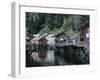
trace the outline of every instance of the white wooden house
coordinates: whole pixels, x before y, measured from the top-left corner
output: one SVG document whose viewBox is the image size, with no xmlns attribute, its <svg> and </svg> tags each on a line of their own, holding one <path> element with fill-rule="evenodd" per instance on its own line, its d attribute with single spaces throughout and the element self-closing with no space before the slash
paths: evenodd
<svg viewBox="0 0 100 80">
<path fill-rule="evenodd" d="M 48 34 L 50 35 L 46 36 L 47 41 L 48 40 L 47 44 L 50 46 L 55 46 L 55 38 L 54 36 L 53 38 L 54 34 Z"/>
</svg>

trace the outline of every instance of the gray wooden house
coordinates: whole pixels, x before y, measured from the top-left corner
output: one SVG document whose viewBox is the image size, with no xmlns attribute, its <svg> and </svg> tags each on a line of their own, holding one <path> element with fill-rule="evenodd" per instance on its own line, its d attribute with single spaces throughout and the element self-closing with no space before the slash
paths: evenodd
<svg viewBox="0 0 100 80">
<path fill-rule="evenodd" d="M 74 32 L 70 31 L 63 31 L 59 33 L 56 33 L 54 37 L 55 37 L 55 45 L 60 47 L 64 46 L 75 45 L 77 44 L 79 39 L 78 38 L 78 34 Z"/>
</svg>

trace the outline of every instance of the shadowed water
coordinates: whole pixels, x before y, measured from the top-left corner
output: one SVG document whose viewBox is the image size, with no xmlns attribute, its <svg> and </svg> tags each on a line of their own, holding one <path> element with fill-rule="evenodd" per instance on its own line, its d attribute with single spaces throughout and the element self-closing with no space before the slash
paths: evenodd
<svg viewBox="0 0 100 80">
<path fill-rule="evenodd" d="M 42 45 L 42 47 L 37 46 L 39 47 L 33 50 L 26 50 L 26 67 L 30 67 L 43 66 L 51 66 L 66 65 L 74 65 L 85 64 L 89 64 L 89 53 L 87 52 L 86 51 L 84 47 L 67 46 L 61 47 L 56 47 L 54 48 L 45 46 L 47 47 L 44 47 Z"/>
</svg>

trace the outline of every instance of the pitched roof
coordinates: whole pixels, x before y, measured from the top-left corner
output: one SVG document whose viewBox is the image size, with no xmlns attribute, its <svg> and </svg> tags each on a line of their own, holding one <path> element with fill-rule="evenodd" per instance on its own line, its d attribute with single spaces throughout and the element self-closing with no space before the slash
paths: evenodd
<svg viewBox="0 0 100 80">
<path fill-rule="evenodd" d="M 84 29 L 88 27 L 89 27 L 89 23 L 88 22 L 84 24 L 79 28 L 79 31 Z"/>
<path fill-rule="evenodd" d="M 55 33 L 54 36 L 57 36 L 64 33 L 66 31 L 60 31 L 62 32 Z"/>
<path fill-rule="evenodd" d="M 32 41 L 37 41 L 47 36 L 48 34 L 46 32 L 45 34 L 41 36 L 37 36 L 32 39 Z"/>
<path fill-rule="evenodd" d="M 71 37 L 75 35 L 76 33 L 72 31 L 66 31 L 68 32 L 64 32 L 67 36 Z"/>
</svg>

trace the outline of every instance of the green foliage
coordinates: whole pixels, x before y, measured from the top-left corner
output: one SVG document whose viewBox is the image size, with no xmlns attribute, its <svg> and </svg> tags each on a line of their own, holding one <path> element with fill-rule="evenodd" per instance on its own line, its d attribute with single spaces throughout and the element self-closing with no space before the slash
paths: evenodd
<svg viewBox="0 0 100 80">
<path fill-rule="evenodd" d="M 64 30 L 73 30 L 74 32 L 75 28 L 74 30 L 74 24 L 76 23 L 73 23 L 73 20 L 74 15 L 60 14 L 52 14 L 44 13 L 40 13 L 26 12 L 26 22 L 27 32 L 29 32 L 31 34 L 38 34 L 38 33 L 42 35 L 42 34 L 47 33 L 51 33 L 60 32 Z M 81 25 L 86 22 L 89 22 L 89 16 L 87 15 L 79 15 L 80 17 L 80 22 L 77 22 L 78 23 Z M 76 19 L 74 17 L 74 21 L 75 20 L 77 21 L 77 17 Z M 76 27 L 76 30 L 79 28 L 79 27 L 80 26 Z"/>
<path fill-rule="evenodd" d="M 46 33 L 50 33 L 50 27 L 49 29 L 48 25 L 45 25 L 45 27 L 39 31 L 39 34 L 42 35 Z"/>
<path fill-rule="evenodd" d="M 82 16 L 81 17 L 81 25 L 87 22 L 89 22 L 89 16 L 84 15 Z"/>
<path fill-rule="evenodd" d="M 68 30 L 72 29 L 72 25 L 73 25 L 72 21 L 72 17 L 68 16 L 70 17 L 64 17 L 63 24 L 61 28 L 61 30 Z"/>
</svg>

